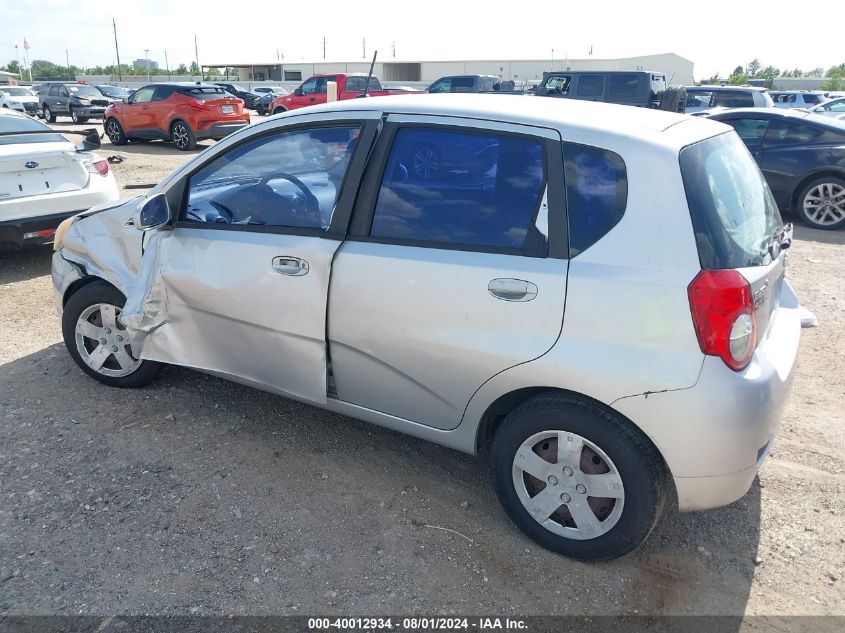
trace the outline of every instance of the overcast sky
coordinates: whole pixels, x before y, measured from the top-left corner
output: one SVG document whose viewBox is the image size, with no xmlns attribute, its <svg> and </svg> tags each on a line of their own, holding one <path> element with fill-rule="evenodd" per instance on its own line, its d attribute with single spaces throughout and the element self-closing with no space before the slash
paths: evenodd
<svg viewBox="0 0 845 633">
<path fill-rule="evenodd" d="M 46 59 L 64 65 L 66 48 L 71 64 L 79 66 L 109 65 L 115 62 L 111 17 L 117 21 L 121 61 L 128 64 L 149 49 L 149 57 L 164 67 L 166 49 L 171 67 L 194 60 L 194 33 L 198 38 L 200 63 L 271 62 L 279 55 L 286 61 L 317 61 L 322 59 L 322 38 L 327 37 L 327 60 L 346 61 L 362 59 L 362 39 L 366 37 L 368 57 L 378 48 L 380 60 L 391 58 L 394 41 L 397 60 L 464 59 L 526 59 L 549 58 L 586 58 L 592 46 L 594 58 L 607 58 L 673 52 L 693 61 L 697 80 L 718 72 L 724 75 L 756 58 L 765 66 L 771 64 L 780 69 L 827 67 L 845 62 L 840 26 L 829 32 L 818 24 L 843 24 L 845 2 L 826 2 L 812 19 L 805 11 L 822 5 L 789 3 L 789 11 L 780 3 L 751 0 L 708 0 L 704 2 L 659 2 L 655 0 L 610 0 L 580 3 L 527 0 L 462 2 L 458 0 L 399 1 L 395 0 L 333 0 L 242 2 L 227 0 L 144 0 L 121 2 L 94 0 L 0 0 L 0 64 L 15 58 L 14 44 L 29 40 L 31 59 Z"/>
</svg>

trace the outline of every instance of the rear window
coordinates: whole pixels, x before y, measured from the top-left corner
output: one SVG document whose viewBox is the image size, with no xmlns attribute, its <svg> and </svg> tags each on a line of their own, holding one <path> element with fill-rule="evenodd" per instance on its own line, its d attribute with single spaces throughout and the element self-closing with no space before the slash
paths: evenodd
<svg viewBox="0 0 845 633">
<path fill-rule="evenodd" d="M 204 87 L 194 87 L 186 88 L 180 91 L 181 93 L 189 95 L 223 95 L 228 94 L 225 90 L 219 87 Z"/>
<path fill-rule="evenodd" d="M 783 223 L 774 199 L 757 165 L 741 140 L 733 131 L 686 147 L 680 152 L 680 165 L 701 265 L 703 269 L 732 269 L 765 264 L 765 252 L 772 237 Z"/>
<path fill-rule="evenodd" d="M 67 140 L 62 136 L 52 132 L 51 128 L 38 121 L 28 117 L 8 116 L 0 116 L 0 145 L 7 145 L 23 143 L 61 142 Z M 31 132 L 39 132 L 44 130 L 45 134 L 34 134 Z M 27 134 L 14 134 L 17 132 L 27 132 Z"/>
</svg>

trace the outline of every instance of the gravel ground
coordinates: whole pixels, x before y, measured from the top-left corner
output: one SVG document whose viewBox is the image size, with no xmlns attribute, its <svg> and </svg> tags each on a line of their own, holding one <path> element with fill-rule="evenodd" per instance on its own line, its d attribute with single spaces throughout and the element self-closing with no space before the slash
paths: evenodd
<svg viewBox="0 0 845 633">
<path fill-rule="evenodd" d="M 624 614 L 845 614 L 843 490 L 845 399 L 845 232 L 830 233 L 798 228 L 787 274 L 805 305 L 818 316 L 820 327 L 804 330 L 796 384 L 774 452 L 747 496 L 727 508 L 685 515 L 670 507 L 645 546 L 622 560 L 584 565 L 538 549 L 510 524 L 495 499 L 483 460 L 188 370 L 169 367 L 151 387 L 134 391 L 113 390 L 88 379 L 73 363 L 61 343 L 50 280 L 48 248 L 0 254 L 0 614 L 371 614 L 375 613 Z M 158 142 L 113 148 L 106 140 L 102 155 L 122 154 L 127 160 L 113 167 L 120 184 L 154 182 L 190 157 Z"/>
</svg>

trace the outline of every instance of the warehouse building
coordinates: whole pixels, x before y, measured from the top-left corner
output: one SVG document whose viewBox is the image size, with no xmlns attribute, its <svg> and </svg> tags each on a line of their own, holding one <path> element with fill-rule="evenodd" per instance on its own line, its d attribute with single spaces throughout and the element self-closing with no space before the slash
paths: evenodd
<svg viewBox="0 0 845 633">
<path fill-rule="evenodd" d="M 442 76 L 458 74 L 475 74 L 496 75 L 502 79 L 535 84 L 542 79 L 544 71 L 569 70 L 573 71 L 646 70 L 664 73 L 672 84 L 693 85 L 693 62 L 673 53 L 611 59 L 600 59 L 589 57 L 584 59 L 484 60 L 450 61 L 377 61 L 373 73 L 386 82 L 430 83 Z M 234 68 L 238 73 L 229 78 L 242 82 L 274 81 L 279 82 L 298 82 L 316 74 L 369 72 L 370 63 L 367 59 L 353 62 L 287 62 L 225 63 L 203 64 L 203 69 Z"/>
</svg>

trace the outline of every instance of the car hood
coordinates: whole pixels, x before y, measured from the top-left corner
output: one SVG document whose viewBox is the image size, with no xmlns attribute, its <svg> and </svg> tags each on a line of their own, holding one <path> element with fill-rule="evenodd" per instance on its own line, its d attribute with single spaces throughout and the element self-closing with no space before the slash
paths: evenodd
<svg viewBox="0 0 845 633">
<path fill-rule="evenodd" d="M 24 103 L 38 103 L 38 97 L 34 96 L 9 96 L 4 99 L 11 102 Z"/>
</svg>

